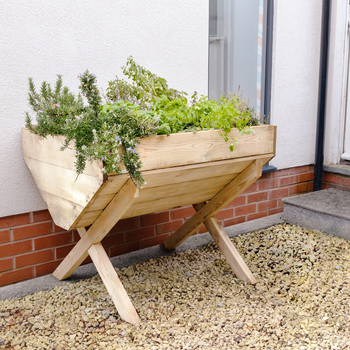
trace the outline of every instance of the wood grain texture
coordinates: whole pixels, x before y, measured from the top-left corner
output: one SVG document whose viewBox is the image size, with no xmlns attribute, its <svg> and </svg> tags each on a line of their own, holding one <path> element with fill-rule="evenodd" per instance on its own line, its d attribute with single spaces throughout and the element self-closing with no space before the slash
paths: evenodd
<svg viewBox="0 0 350 350">
<path fill-rule="evenodd" d="M 231 130 L 232 136 L 237 136 L 239 144 L 234 152 L 229 151 L 228 144 L 224 142 L 218 130 L 201 131 L 195 134 L 191 133 L 172 134 L 168 137 L 163 135 L 142 139 L 138 148 L 142 155 L 141 159 L 147 163 L 143 168 L 143 175 L 147 183 L 142 190 L 140 198 L 135 202 L 135 206 L 127 211 L 123 218 L 146 214 L 155 211 L 165 210 L 209 199 L 219 187 L 216 182 L 220 177 L 241 172 L 252 160 L 260 158 L 265 160 L 274 157 L 276 127 L 263 125 L 253 128 L 255 133 L 248 135 L 239 135 L 236 129 Z M 74 167 L 75 157 L 75 152 L 72 148 L 63 152 L 59 150 L 65 137 L 61 136 L 43 139 L 24 128 L 22 132 L 24 157 L 40 190 L 46 193 L 45 198 L 49 210 L 56 224 L 66 229 L 71 229 L 92 224 L 128 179 L 127 175 L 110 175 L 104 177 L 102 173 L 102 162 L 88 163 L 83 175 L 76 180 Z M 61 197 L 65 210 L 57 210 L 57 197 Z M 71 213 L 67 205 L 69 201 L 74 209 Z M 195 201 L 189 202 L 191 195 L 195 197 Z M 203 186 L 202 190 L 198 189 L 199 185 Z M 54 202 L 50 203 L 52 197 Z"/>
<path fill-rule="evenodd" d="M 274 154 L 269 154 L 263 156 L 249 157 L 178 167 L 147 171 L 142 173 L 147 183 L 140 191 L 140 195 L 122 217 L 125 218 L 147 214 L 151 212 L 150 209 L 154 212 L 166 210 L 181 206 L 189 205 L 210 199 L 249 164 L 256 159 L 262 159 L 264 163 L 272 158 Z M 109 176 L 108 181 L 104 183 L 103 188 L 99 193 L 88 205 L 84 214 L 71 228 L 91 225 L 98 216 L 113 197 L 116 190 L 119 189 L 128 178 L 125 174 L 118 176 Z"/>
<path fill-rule="evenodd" d="M 61 135 L 55 136 L 47 136 L 45 139 L 38 135 L 32 133 L 26 128 L 22 128 L 22 143 L 23 153 L 25 157 L 38 160 L 42 162 L 55 165 L 67 169 L 75 171 L 76 152 L 75 152 L 73 143 L 71 143 L 69 147 L 63 151 L 60 150 L 66 137 Z M 103 180 L 103 176 L 102 171 L 103 165 L 101 161 L 94 161 L 93 163 L 87 162 L 83 173 Z"/>
<path fill-rule="evenodd" d="M 248 283 L 255 284 L 256 280 L 241 256 L 224 230 L 221 226 L 218 221 L 215 217 L 211 217 L 204 221 L 204 224 L 213 238 L 215 242 L 218 246 L 221 252 L 227 261 L 238 278 Z M 200 203 L 192 206 L 196 209 L 194 210 L 199 211 L 206 203 Z"/>
<path fill-rule="evenodd" d="M 56 225 L 64 229 L 68 230 L 70 227 L 72 222 L 74 222 L 84 210 L 84 207 L 63 198 L 41 190 L 40 193 L 48 207 L 51 215 Z"/>
<path fill-rule="evenodd" d="M 141 189 L 139 198 L 136 198 L 133 204 L 123 215 L 122 219 L 138 216 L 170 209 L 182 206 L 192 205 L 194 201 L 200 202 L 205 201 L 210 199 L 233 178 L 234 175 L 229 175 L 220 178 L 217 181 L 216 178 L 209 179 L 216 183 L 215 185 L 208 183 L 208 178 L 204 181 L 184 183 L 179 186 L 177 185 L 167 185 L 170 187 L 165 186 Z M 101 214 L 102 209 L 98 210 L 84 212 L 84 214 L 78 222 L 78 226 L 88 226 Z M 100 199 L 108 201 L 110 195 L 105 195 Z"/>
<path fill-rule="evenodd" d="M 78 217 L 82 215 L 86 209 L 87 204 L 94 198 L 99 191 L 104 182 L 100 179 L 86 174 L 81 174 L 78 178 L 75 171 L 44 162 L 35 159 L 24 157 L 26 163 L 47 206 L 55 224 L 67 230 L 71 229 Z M 64 207 L 60 209 L 59 203 Z M 71 205 L 67 206 L 68 202 Z"/>
<path fill-rule="evenodd" d="M 179 205 L 183 206 L 192 204 L 194 202 L 198 202 L 210 199 L 230 182 L 237 174 L 231 174 L 212 178 L 186 182 L 179 184 L 166 185 L 159 187 L 146 188 L 142 190 L 140 196 L 123 216 L 125 218 L 133 216 L 137 216 L 162 210 L 166 210 L 175 207 Z"/>
<path fill-rule="evenodd" d="M 198 191 L 194 194 L 193 189 L 199 189 L 194 185 L 198 185 L 198 183 L 193 184 L 193 182 L 183 184 L 178 188 L 174 185 L 169 185 L 170 187 L 169 192 L 163 191 L 165 186 L 157 188 L 143 189 L 140 192 L 140 196 L 136 198 L 133 204 L 123 215 L 122 219 L 138 216 L 170 209 L 181 206 L 192 205 L 194 196 L 198 202 L 210 199 L 217 193 L 217 188 L 221 188 L 231 180 L 234 175 L 228 175 L 222 180 L 215 186 L 206 186 Z M 101 213 L 102 209 L 91 211 L 86 211 L 78 222 L 76 227 L 87 226 L 94 222 Z M 108 201 L 111 195 L 105 195 L 100 199 Z M 182 191 L 187 188 L 192 190 L 188 192 Z"/>
<path fill-rule="evenodd" d="M 119 314 L 122 319 L 132 324 L 139 324 L 141 321 L 132 303 L 113 266 L 101 243 L 96 243 L 91 246 L 88 252 L 113 302 L 114 303 Z M 82 237 L 87 234 L 86 228 L 78 228 L 77 230 L 80 236 Z"/>
<path fill-rule="evenodd" d="M 97 178 L 89 175 L 83 174 L 77 176 L 76 172 L 62 167 L 46 163 L 42 161 L 24 157 L 27 165 L 30 170 L 39 189 L 40 190 L 47 192 L 78 204 L 83 207 L 87 205 L 97 191 L 103 184 L 103 180 Z"/>
<path fill-rule="evenodd" d="M 121 318 L 125 321 L 135 325 L 141 323 L 141 320 L 138 315 L 112 264 L 103 247 L 101 243 L 97 243 L 92 245 L 89 250 L 89 254 L 105 286 L 114 303 Z"/>
<path fill-rule="evenodd" d="M 133 201 L 138 195 L 138 190 L 132 182 L 129 179 L 105 209 L 95 221 L 88 231 L 74 247 L 53 273 L 53 276 L 60 280 L 67 279 L 84 260 L 88 254 L 88 250 L 92 244 L 99 243 L 105 237 L 115 224 L 119 221 L 123 214 L 131 205 Z"/>
<path fill-rule="evenodd" d="M 219 130 L 200 131 L 195 134 L 191 133 L 184 133 L 172 134 L 169 136 L 163 135 L 159 135 L 141 139 L 137 150 L 141 153 L 141 161 L 144 162 L 143 170 L 159 169 L 164 168 L 192 164 L 209 162 L 227 159 L 261 155 L 270 153 L 274 153 L 275 141 L 275 127 L 267 125 L 252 127 L 255 132 L 248 135 L 240 135 L 237 129 L 233 128 L 229 135 L 238 139 L 238 144 L 234 152 L 230 152 L 228 145 L 223 139 Z"/>
<path fill-rule="evenodd" d="M 167 249 L 174 249 L 190 236 L 209 218 L 215 215 L 230 202 L 246 189 L 261 176 L 263 163 L 261 159 L 259 159 L 254 161 L 241 173 L 218 193 L 204 206 L 189 219 L 177 230 L 163 242 L 163 246 Z"/>
<path fill-rule="evenodd" d="M 64 138 L 63 136 L 42 138 L 38 135 L 32 134 L 28 129 L 22 128 L 22 142 L 24 159 L 30 171 L 56 225 L 68 230 L 74 226 L 74 222 L 83 214 L 86 209 L 87 204 L 91 201 L 98 192 L 103 183 L 104 179 L 102 172 L 102 162 L 87 163 L 84 173 L 77 177 L 74 165 L 75 161 L 75 151 L 71 149 L 60 151 Z"/>
</svg>

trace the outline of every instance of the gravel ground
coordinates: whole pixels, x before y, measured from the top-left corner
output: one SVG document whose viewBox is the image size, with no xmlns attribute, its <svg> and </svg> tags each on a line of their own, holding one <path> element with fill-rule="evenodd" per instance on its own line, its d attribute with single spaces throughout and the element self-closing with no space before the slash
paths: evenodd
<svg viewBox="0 0 350 350">
<path fill-rule="evenodd" d="M 117 271 L 142 320 L 142 324 L 135 326 L 121 321 L 102 282 L 98 276 L 21 298 L 0 301 L 0 349 L 181 349 L 328 349 L 350 349 L 350 242 L 315 231 L 308 230 L 288 224 L 282 224 L 260 231 L 256 231 L 231 239 L 259 282 L 255 285 L 250 285 L 237 279 L 214 243 L 197 250 L 183 252 L 137 264 Z"/>
</svg>

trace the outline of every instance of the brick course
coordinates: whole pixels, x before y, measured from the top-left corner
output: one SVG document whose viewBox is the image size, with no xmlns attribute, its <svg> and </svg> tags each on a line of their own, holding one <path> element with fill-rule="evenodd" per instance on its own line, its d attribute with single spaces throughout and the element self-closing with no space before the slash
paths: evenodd
<svg viewBox="0 0 350 350">
<path fill-rule="evenodd" d="M 0 259 L 0 272 L 8 271 L 9 270 L 13 270 L 13 258 L 6 258 L 4 259 Z"/>
<path fill-rule="evenodd" d="M 345 175 L 328 173 L 329 172 L 325 172 L 324 174 L 323 181 L 323 189 L 332 188 L 334 188 L 345 191 L 350 191 L 350 177 Z"/>
<path fill-rule="evenodd" d="M 46 250 L 20 255 L 15 257 L 15 268 L 19 268 L 31 265 L 36 265 L 36 264 L 52 260 L 54 259 L 54 254 L 52 249 L 48 249 L 50 250 Z"/>
<path fill-rule="evenodd" d="M 54 224 L 48 210 L 35 212 L 0 218 L 0 285 L 5 285 L 46 274 L 52 273 L 53 271 L 79 240 L 79 236 L 76 230 L 66 231 Z M 298 167 L 280 170 L 265 174 L 225 208 L 216 216 L 223 227 L 230 226 L 263 217 L 283 212 L 283 205 L 282 198 L 312 191 L 313 177 L 313 166 L 306 166 Z M 165 240 L 170 234 L 196 212 L 192 206 L 185 207 L 122 220 L 116 224 L 102 242 L 109 256 L 115 256 L 159 244 Z M 336 174 L 325 173 L 323 188 L 337 188 L 350 191 L 350 177 Z M 202 226 L 196 233 L 206 232 L 206 228 Z M 83 263 L 88 263 L 92 260 L 88 257 Z"/>
<path fill-rule="evenodd" d="M 27 214 L 21 214 L 12 216 L 4 217 L 0 218 L 0 229 L 5 228 L 13 227 L 21 225 L 29 224 L 30 222 L 30 213 L 25 213 Z"/>
<path fill-rule="evenodd" d="M 33 268 L 31 267 L 15 270 L 0 273 L 0 286 L 1 286 L 14 283 L 20 281 L 28 279 L 35 277 L 33 272 Z"/>
<path fill-rule="evenodd" d="M 50 222 L 46 222 L 42 223 L 34 224 L 22 227 L 14 228 L 13 231 L 13 237 L 15 241 L 21 240 L 27 238 L 38 236 L 45 234 L 51 233 L 52 227 L 52 223 Z"/>
<path fill-rule="evenodd" d="M 5 231 L 0 231 L 0 244 L 3 243 L 11 242 L 10 241 L 10 230 L 3 230 Z"/>
</svg>

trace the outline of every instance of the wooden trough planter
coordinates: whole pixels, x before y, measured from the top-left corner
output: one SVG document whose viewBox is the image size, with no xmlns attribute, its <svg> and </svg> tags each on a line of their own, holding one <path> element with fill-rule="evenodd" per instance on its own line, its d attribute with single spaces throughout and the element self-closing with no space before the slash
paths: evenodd
<svg viewBox="0 0 350 350">
<path fill-rule="evenodd" d="M 167 249 L 174 249 L 195 232 L 204 223 L 238 278 L 251 283 L 256 282 L 251 272 L 214 216 L 261 176 L 263 166 L 275 156 L 276 127 L 268 125 L 253 127 L 255 132 L 248 135 L 239 135 L 238 129 L 232 129 L 231 135 L 238 138 L 239 143 L 236 150 L 232 153 L 217 130 L 202 131 L 195 133 L 181 133 L 168 136 L 162 135 L 141 139 L 138 148 L 142 160 L 145 164 L 142 169 L 143 176 L 147 184 L 140 190 L 133 184 L 128 175 L 102 174 L 103 165 L 101 161 L 88 162 L 84 173 L 77 178 L 74 167 L 75 152 L 72 148 L 61 152 L 60 148 L 64 140 L 64 136 L 42 138 L 29 132 L 27 128 L 22 129 L 23 152 L 24 158 L 47 205 L 55 224 L 67 230 L 75 229 L 79 232 L 81 239 L 54 272 L 53 276 L 61 280 L 68 278 L 89 254 L 90 255 L 122 319 L 134 324 L 140 323 L 140 319 L 100 242 L 120 219 L 142 215 L 182 206 L 193 205 L 197 212 L 169 237 L 162 245 Z"/>
</svg>

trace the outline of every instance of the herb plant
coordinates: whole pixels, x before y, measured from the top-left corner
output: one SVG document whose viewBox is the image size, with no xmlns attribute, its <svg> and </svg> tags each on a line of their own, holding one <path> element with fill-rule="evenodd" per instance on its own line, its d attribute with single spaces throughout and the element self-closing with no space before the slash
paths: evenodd
<svg viewBox="0 0 350 350">
<path fill-rule="evenodd" d="M 26 113 L 26 125 L 31 131 L 44 137 L 48 135 L 66 135 L 62 150 L 69 147 L 70 141 L 74 143 L 77 155 L 75 166 L 78 175 L 82 173 L 85 167 L 86 161 L 103 160 L 103 173 L 128 173 L 135 184 L 140 188 L 144 182 L 141 172 L 142 163 L 137 148 L 140 138 L 158 134 L 167 134 L 182 132 L 196 132 L 200 130 L 219 129 L 225 141 L 230 141 L 229 149 L 234 150 L 237 141 L 229 138 L 229 133 L 232 127 L 238 128 L 241 134 L 253 131 L 248 126 L 257 124 L 254 113 L 248 102 L 236 94 L 221 97 L 219 101 L 210 100 L 204 96 L 200 96 L 195 92 L 188 101 L 187 94 L 168 87 L 167 81 L 142 67 L 129 57 L 122 71 L 129 81 L 118 79 L 109 82 L 107 93 L 107 102 L 103 104 L 101 95 L 98 88 L 95 75 L 87 71 L 79 75 L 81 94 L 76 96 L 69 91 L 68 87 L 63 87 L 62 78 L 59 74 L 54 88 L 44 81 L 38 94 L 32 79 L 29 79 L 29 102 L 38 124 L 33 126 L 29 113 Z M 83 96 L 87 99 L 88 105 L 83 103 Z"/>
<path fill-rule="evenodd" d="M 29 114 L 26 114 L 26 125 L 31 131 L 44 137 L 48 135 L 65 135 L 66 139 L 61 149 L 65 150 L 73 140 L 77 155 L 75 166 L 78 175 L 82 173 L 85 167 L 86 161 L 100 160 L 104 162 L 103 172 L 120 174 L 128 172 L 131 178 L 138 187 L 144 183 L 140 170 L 141 166 L 140 156 L 135 150 L 138 142 L 137 137 L 144 137 L 153 134 L 157 124 L 153 119 L 153 115 L 141 110 L 138 106 L 128 102 L 118 101 L 114 103 L 101 104 L 102 99 L 96 84 L 96 76 L 87 72 L 78 76 L 81 82 L 80 89 L 88 101 L 89 106 L 84 106 L 80 95 L 76 98 L 70 93 L 68 88 L 58 89 L 53 93 L 50 85 L 46 82 L 42 83 L 41 92 L 37 94 L 33 81 L 29 78 L 29 102 L 37 117 L 38 125 L 33 126 Z M 55 86 L 62 86 L 61 76 L 59 75 Z M 122 155 L 119 154 L 119 146 L 123 151 Z M 120 166 L 122 160 L 125 170 Z"/>
</svg>

